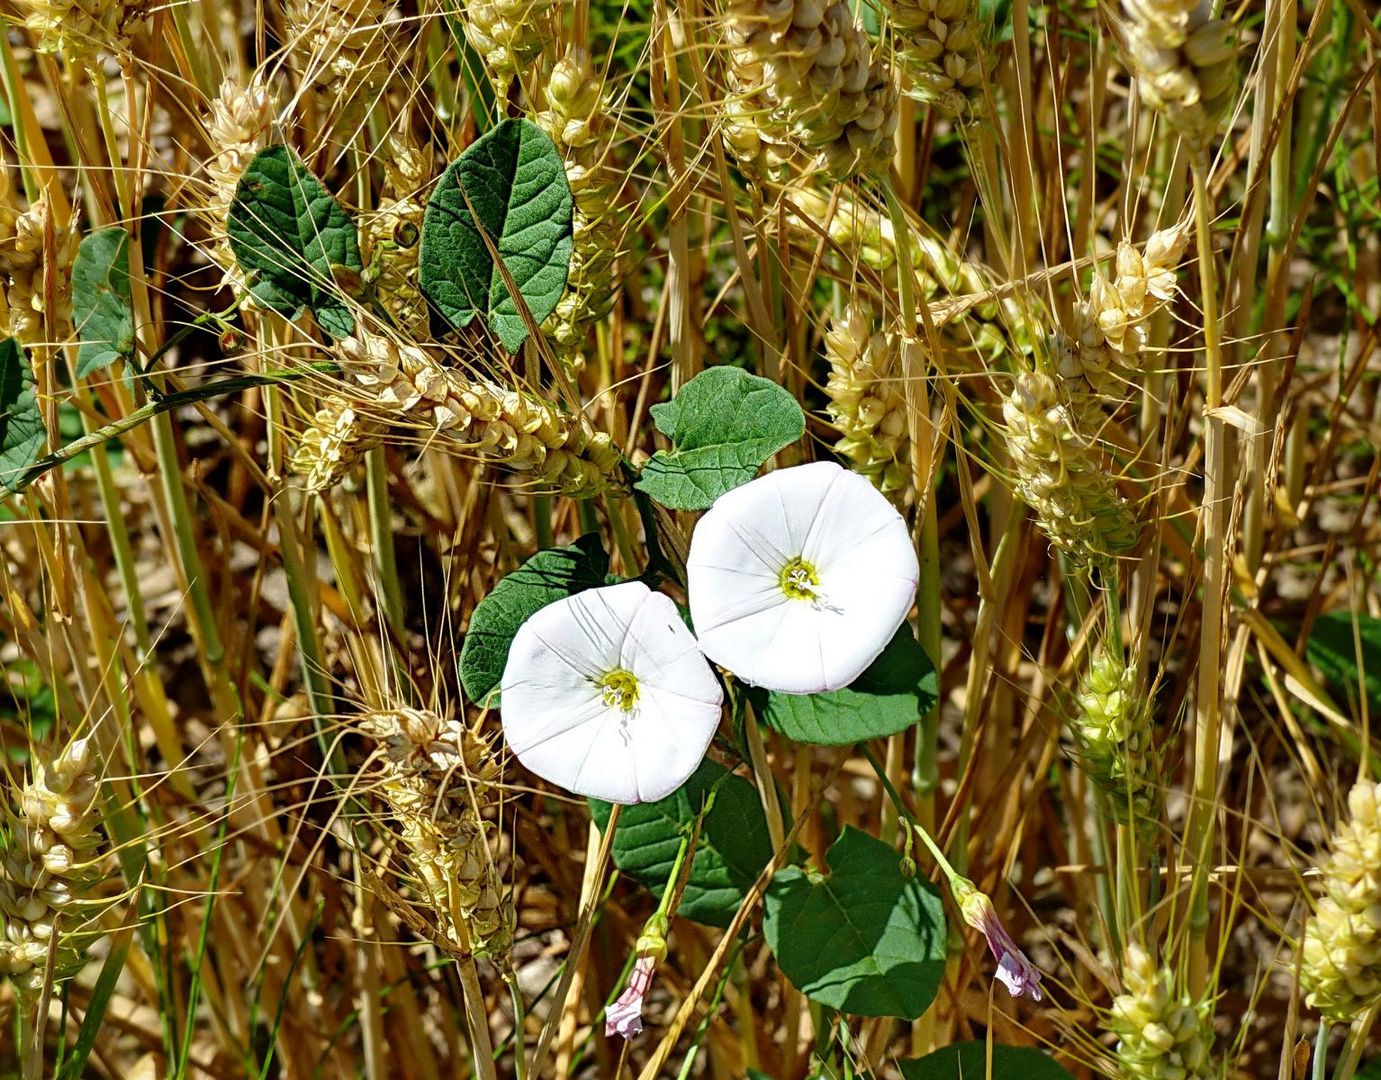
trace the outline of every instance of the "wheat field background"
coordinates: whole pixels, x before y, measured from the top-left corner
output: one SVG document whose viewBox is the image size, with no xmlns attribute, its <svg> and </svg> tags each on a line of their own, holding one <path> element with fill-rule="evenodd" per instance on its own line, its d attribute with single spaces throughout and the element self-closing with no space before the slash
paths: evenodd
<svg viewBox="0 0 1381 1080">
<path fill-rule="evenodd" d="M 1381 345 L 1381 14 L 1370 0 L 176 0 L 4 0 L 0 58 L 0 744 L 0 1076 L 23 1078 L 948 1078 L 1381 1078 L 1381 791 L 1371 719 L 1381 704 Z M 910 681 L 822 696 L 813 736 L 795 707 L 725 677 L 730 701 L 708 757 L 677 801 L 610 809 L 540 780 L 509 752 L 496 687 L 494 612 L 521 600 L 539 551 L 602 583 L 643 575 L 681 603 L 696 510 L 647 484 L 689 447 L 656 405 L 770 442 L 779 414 L 738 414 L 739 392 L 696 406 L 697 378 L 725 367 L 755 376 L 800 425 L 748 460 L 747 474 L 829 459 L 867 477 L 911 529 L 921 576 L 904 630 Z M 498 232 L 467 255 L 483 264 L 485 297 L 461 296 L 441 198 L 490 198 L 446 167 L 519 131 L 555 208 L 531 219 L 506 188 Z M 653 968 L 636 1037 L 606 1034 L 606 1010 Z M 1009 996 L 997 919 L 1040 978 L 1035 998 Z M 881 870 L 860 882 L 840 861 L 863 844 Z M 539 288 L 526 266 L 539 240 L 559 278 Z M 802 890 L 831 901 L 781 928 Z"/>
</svg>

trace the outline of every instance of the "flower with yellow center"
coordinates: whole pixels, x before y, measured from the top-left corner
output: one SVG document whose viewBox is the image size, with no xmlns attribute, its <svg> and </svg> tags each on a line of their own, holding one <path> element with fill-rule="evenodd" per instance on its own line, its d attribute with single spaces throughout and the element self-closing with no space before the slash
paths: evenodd
<svg viewBox="0 0 1381 1080">
<path fill-rule="evenodd" d="M 687 565 L 690 611 L 702 651 L 746 683 L 785 693 L 808 694 L 846 687 L 878 657 L 911 608 L 920 572 L 907 525 L 893 506 L 867 479 L 827 461 L 776 471 L 724 494 L 695 527 Z"/>
<path fill-rule="evenodd" d="M 719 721 L 723 696 L 721 687 L 670 598 L 634 581 L 578 593 L 541 608 L 524 623 L 512 642 L 501 684 L 504 738 L 529 771 L 575 794 L 626 804 L 660 800 L 680 787 L 701 762 Z"/>
</svg>

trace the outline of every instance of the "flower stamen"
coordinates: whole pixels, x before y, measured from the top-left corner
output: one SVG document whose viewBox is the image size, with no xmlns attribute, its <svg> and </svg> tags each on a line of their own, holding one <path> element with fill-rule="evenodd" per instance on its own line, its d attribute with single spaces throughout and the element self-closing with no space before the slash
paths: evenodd
<svg viewBox="0 0 1381 1080">
<path fill-rule="evenodd" d="M 780 575 L 780 586 L 784 594 L 793 599 L 809 600 L 813 601 L 819 598 L 819 579 L 815 567 L 798 556 L 785 564 Z"/>
<path fill-rule="evenodd" d="M 603 701 L 606 707 L 617 708 L 630 713 L 636 706 L 639 695 L 638 678 L 631 672 L 625 669 L 616 669 L 607 673 L 600 681 Z"/>
</svg>

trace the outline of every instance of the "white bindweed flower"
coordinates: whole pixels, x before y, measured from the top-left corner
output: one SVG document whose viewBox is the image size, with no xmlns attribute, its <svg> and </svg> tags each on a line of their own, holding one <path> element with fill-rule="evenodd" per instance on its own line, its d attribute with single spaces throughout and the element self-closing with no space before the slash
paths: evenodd
<svg viewBox="0 0 1381 1080">
<path fill-rule="evenodd" d="M 701 762 L 720 718 L 723 690 L 669 598 L 636 581 L 581 592 L 541 608 L 521 626 L 511 645 L 501 684 L 502 722 L 506 740 L 521 762 L 533 773 L 576 794 L 627 804 L 659 800 L 679 788 Z"/>
<path fill-rule="evenodd" d="M 885 497 L 867 479 L 828 461 L 775 471 L 722 495 L 695 527 L 687 565 L 690 611 L 703 652 L 747 683 L 786 693 L 809 694 L 847 686 L 881 653 L 911 608 L 920 571 L 906 523 Z"/>
</svg>

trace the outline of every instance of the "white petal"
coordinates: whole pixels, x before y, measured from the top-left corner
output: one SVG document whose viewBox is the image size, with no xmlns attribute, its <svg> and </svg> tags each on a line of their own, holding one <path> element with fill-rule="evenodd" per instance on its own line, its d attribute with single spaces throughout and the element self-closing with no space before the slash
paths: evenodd
<svg viewBox="0 0 1381 1080">
<path fill-rule="evenodd" d="M 913 604 L 919 568 L 907 526 L 894 507 L 864 478 L 826 462 L 775 471 L 735 490 L 718 500 L 696 527 L 687 564 L 691 613 L 704 653 L 746 682 L 784 693 L 807 694 L 847 686 L 880 654 Z M 819 602 L 788 597 L 780 588 L 781 569 L 798 556 L 815 567 L 819 578 Z"/>
<path fill-rule="evenodd" d="M 722 689 L 682 619 L 673 601 L 664 594 L 652 592 L 647 596 L 635 615 L 624 642 L 619 664 L 636 675 L 641 690 L 651 687 L 718 709 L 722 703 Z"/>
<path fill-rule="evenodd" d="M 501 686 L 503 728 L 511 749 L 530 771 L 574 793 L 622 803 L 656 800 L 679 788 L 700 763 L 720 719 L 722 689 L 670 599 L 635 581 L 576 594 L 543 608 L 522 625 L 512 643 Z M 620 667 L 638 679 L 638 702 L 630 711 L 605 702 L 601 679 Z"/>
<path fill-rule="evenodd" d="M 720 703 L 708 703 L 691 700 L 663 687 L 648 686 L 641 689 L 639 702 L 632 714 L 634 785 L 636 796 L 630 802 L 650 802 L 662 799 L 681 787 L 702 761 L 718 724 L 721 713 Z"/>
</svg>

